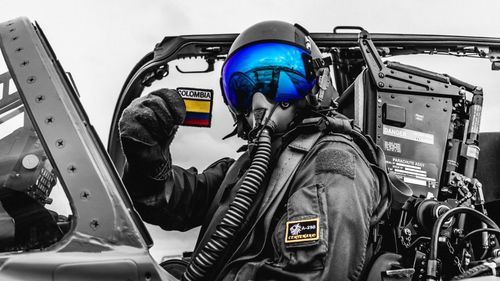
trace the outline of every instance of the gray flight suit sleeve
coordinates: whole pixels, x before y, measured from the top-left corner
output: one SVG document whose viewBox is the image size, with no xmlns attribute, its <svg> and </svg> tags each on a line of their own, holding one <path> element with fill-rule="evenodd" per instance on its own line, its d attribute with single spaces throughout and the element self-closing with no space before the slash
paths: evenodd
<svg viewBox="0 0 500 281">
<path fill-rule="evenodd" d="M 370 219 L 376 208 L 380 199 L 378 178 L 371 168 L 369 163 L 359 149 L 348 136 L 330 136 L 328 140 L 321 141 L 306 158 L 293 183 L 294 192 L 290 195 L 287 205 L 287 211 L 279 223 L 274 235 L 274 241 L 276 252 L 275 260 L 282 266 L 284 271 L 293 273 L 296 277 L 303 276 L 302 280 L 357 280 L 366 261 L 365 256 L 370 232 Z M 286 236 L 291 234 L 289 229 L 286 229 L 286 222 L 303 220 L 319 218 L 319 239 L 311 241 L 286 243 Z"/>
<path fill-rule="evenodd" d="M 239 270 L 235 280 L 272 280 L 357 280 L 361 273 L 366 260 L 367 245 L 370 234 L 370 220 L 380 201 L 379 180 L 360 150 L 348 136 L 332 135 L 320 140 L 303 160 L 290 187 L 285 213 L 278 222 L 272 236 L 273 257 L 260 262 L 248 263 Z"/>
<path fill-rule="evenodd" d="M 127 165 L 124 172 L 123 181 L 132 199 L 134 206 L 141 216 L 143 220 L 149 223 L 157 225 L 166 230 L 174 230 L 185 231 L 202 224 L 208 209 L 219 187 L 222 182 L 229 167 L 233 164 L 234 160 L 230 158 L 224 158 L 211 165 L 200 174 L 193 166 L 189 170 L 173 165 L 166 180 L 157 180 L 144 176 Z"/>
</svg>

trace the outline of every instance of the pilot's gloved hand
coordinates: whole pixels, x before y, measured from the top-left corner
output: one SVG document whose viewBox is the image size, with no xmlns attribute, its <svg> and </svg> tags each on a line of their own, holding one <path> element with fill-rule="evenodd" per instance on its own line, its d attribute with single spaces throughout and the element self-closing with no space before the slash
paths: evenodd
<svg viewBox="0 0 500 281">
<path fill-rule="evenodd" d="M 166 178 L 171 167 L 171 158 L 169 148 L 178 127 L 184 120 L 186 113 L 184 101 L 176 90 L 166 89 L 160 89 L 143 96 L 136 99 L 124 110 L 119 123 L 119 129 L 122 146 L 130 168 L 148 177 L 155 179 L 162 180 Z"/>
</svg>

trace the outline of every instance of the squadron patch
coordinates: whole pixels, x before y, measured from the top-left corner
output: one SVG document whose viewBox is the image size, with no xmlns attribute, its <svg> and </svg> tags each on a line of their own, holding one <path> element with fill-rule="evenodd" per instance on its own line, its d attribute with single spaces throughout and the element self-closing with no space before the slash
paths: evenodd
<svg viewBox="0 0 500 281">
<path fill-rule="evenodd" d="M 212 110 L 213 100 L 213 91 L 210 89 L 184 88 L 177 88 L 178 93 L 180 94 L 184 101 L 186 108 L 186 116 L 184 121 L 182 125 L 186 126 L 205 127 L 210 127 L 211 125 Z"/>
<path fill-rule="evenodd" d="M 290 221 L 286 222 L 285 240 L 285 244 L 297 243 L 301 242 L 314 241 L 319 239 L 319 218 L 312 219 L 307 219 L 294 221 Z"/>
</svg>

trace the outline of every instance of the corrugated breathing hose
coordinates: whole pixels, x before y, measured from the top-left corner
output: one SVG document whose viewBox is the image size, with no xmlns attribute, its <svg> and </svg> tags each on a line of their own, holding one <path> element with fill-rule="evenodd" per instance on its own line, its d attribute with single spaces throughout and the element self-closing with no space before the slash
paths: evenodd
<svg viewBox="0 0 500 281">
<path fill-rule="evenodd" d="M 241 185 L 223 218 L 210 238 L 193 258 L 181 280 L 188 281 L 203 280 L 220 258 L 226 248 L 230 243 L 241 226 L 262 184 L 267 172 L 271 157 L 271 134 L 269 129 L 263 128 L 258 137 L 256 151 L 246 175 Z"/>
</svg>

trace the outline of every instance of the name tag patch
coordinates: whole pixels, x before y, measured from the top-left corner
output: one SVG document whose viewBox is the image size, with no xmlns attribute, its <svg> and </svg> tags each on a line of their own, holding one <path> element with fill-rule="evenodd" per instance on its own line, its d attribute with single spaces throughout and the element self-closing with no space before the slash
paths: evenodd
<svg viewBox="0 0 500 281">
<path fill-rule="evenodd" d="M 286 224 L 285 240 L 285 244 L 297 243 L 301 242 L 314 241 L 319 239 L 319 218 L 312 219 L 308 219 L 293 221 L 287 221 Z"/>
</svg>

